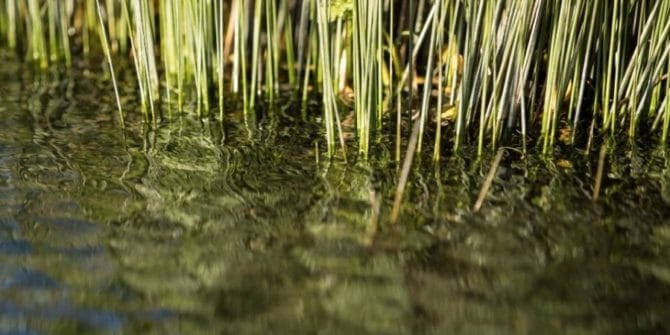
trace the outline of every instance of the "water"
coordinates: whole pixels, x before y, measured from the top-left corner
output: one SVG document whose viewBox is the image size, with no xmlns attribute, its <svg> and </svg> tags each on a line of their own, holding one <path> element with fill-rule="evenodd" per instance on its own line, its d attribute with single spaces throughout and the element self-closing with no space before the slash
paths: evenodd
<svg viewBox="0 0 670 335">
<path fill-rule="evenodd" d="M 315 157 L 315 141 L 321 141 L 317 112 L 304 118 L 292 108 L 279 108 L 248 116 L 231 112 L 224 125 L 188 117 L 176 118 L 151 132 L 141 125 L 131 85 L 122 85 L 129 117 L 125 132 L 118 126 L 111 87 L 94 74 L 75 70 L 60 81 L 36 78 L 14 61 L 3 59 L 0 75 L 0 334 L 210 334 L 214 333 L 433 334 L 621 334 L 670 332 L 670 200 L 668 164 L 661 154 L 648 151 L 623 153 L 610 159 L 601 203 L 590 201 L 596 162 L 564 149 L 548 162 L 535 157 L 523 161 L 511 150 L 503 160 L 487 202 L 480 213 L 470 212 L 491 160 L 448 159 L 437 174 L 423 162 L 423 174 L 414 174 L 398 227 L 387 225 L 397 174 L 393 164 L 384 159 L 385 148 L 377 148 L 379 158 L 368 164 L 324 164 L 324 157 Z M 381 198 L 381 224 L 375 231 L 373 199 Z"/>
</svg>

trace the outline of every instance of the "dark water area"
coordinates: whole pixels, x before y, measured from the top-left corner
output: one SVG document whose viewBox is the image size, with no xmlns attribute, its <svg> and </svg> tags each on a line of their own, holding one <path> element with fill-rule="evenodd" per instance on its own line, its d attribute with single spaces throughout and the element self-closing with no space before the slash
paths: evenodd
<svg viewBox="0 0 670 335">
<path fill-rule="evenodd" d="M 471 210 L 492 159 L 445 158 L 438 173 L 431 167 L 413 175 L 398 226 L 387 224 L 398 173 L 394 165 L 381 160 L 363 164 L 326 163 L 324 157 L 315 157 L 315 141 L 322 142 L 317 112 L 304 117 L 292 108 L 274 108 L 250 118 L 231 110 L 224 125 L 187 116 L 177 117 L 150 131 L 142 123 L 134 98 L 123 98 L 128 114 L 126 130 L 119 128 L 111 86 L 97 74 L 74 70 L 59 81 L 36 78 L 14 61 L 3 57 L 0 78 L 0 334 L 317 334 L 662 334 L 670 331 L 670 171 L 662 152 L 622 150 L 608 159 L 601 202 L 591 202 L 597 155 L 586 158 L 565 148 L 548 160 L 532 156 L 524 161 L 511 150 L 504 158 L 482 210 L 474 214 Z M 379 198 L 381 221 L 375 230 L 375 204 Z M 122 87 L 128 97 L 133 87 Z"/>
</svg>

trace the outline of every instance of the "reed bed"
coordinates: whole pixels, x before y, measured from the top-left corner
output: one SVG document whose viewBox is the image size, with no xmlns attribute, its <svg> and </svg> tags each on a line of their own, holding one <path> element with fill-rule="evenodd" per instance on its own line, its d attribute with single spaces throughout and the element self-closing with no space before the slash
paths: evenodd
<svg viewBox="0 0 670 335">
<path fill-rule="evenodd" d="M 450 0 L 116 0 L 1 0 L 0 5 L 1 46 L 15 50 L 38 68 L 70 66 L 74 57 L 104 57 L 113 76 L 113 58 L 132 56 L 143 114 L 147 122 L 158 122 L 167 110 L 167 117 L 193 103 L 197 108 L 188 108 L 199 116 L 223 118 L 227 98 L 239 103 L 245 112 L 287 96 L 305 105 L 312 92 L 320 93 L 328 154 L 346 156 L 347 147 L 355 147 L 360 158 L 367 158 L 377 141 L 395 137 L 398 161 L 401 146 L 410 136 L 400 124 L 417 124 L 416 153 L 432 146 L 435 161 L 447 150 L 457 151 L 468 145 L 475 146 L 479 155 L 502 146 L 516 146 L 525 152 L 531 146 L 548 155 L 559 142 L 591 149 L 595 138 L 605 136 L 620 140 L 657 140 L 665 146 L 670 128 L 670 1 L 636 0 L 589 1 L 512 0 L 498 1 Z M 356 140 L 347 142 L 342 130 L 342 114 L 354 114 Z"/>
</svg>

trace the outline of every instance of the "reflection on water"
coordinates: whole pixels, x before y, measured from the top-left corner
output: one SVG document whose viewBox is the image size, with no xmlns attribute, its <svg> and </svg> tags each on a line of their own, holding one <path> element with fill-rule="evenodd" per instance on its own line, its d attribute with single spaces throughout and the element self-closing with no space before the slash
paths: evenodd
<svg viewBox="0 0 670 335">
<path fill-rule="evenodd" d="M 603 201 L 594 205 L 589 199 L 594 161 L 565 154 L 574 167 L 565 169 L 535 158 L 523 161 L 511 153 L 503 162 L 487 205 L 476 215 L 469 211 L 489 162 L 454 158 L 444 164 L 438 176 L 430 171 L 414 177 L 399 227 L 385 225 L 396 176 L 395 167 L 382 161 L 367 165 L 315 164 L 314 140 L 320 140 L 319 125 L 287 107 L 252 115 L 230 114 L 223 125 L 182 116 L 152 132 L 144 129 L 133 111 L 125 133 L 116 124 L 113 98 L 107 85 L 86 76 L 69 74 L 74 79 L 55 81 L 29 78 L 16 62 L 0 67 L 0 256 L 0 333 L 22 334 L 123 333 L 164 334 L 258 333 L 411 334 L 663 333 L 670 331 L 670 219 L 668 207 L 668 173 L 665 160 L 652 153 L 622 155 L 611 163 Z M 370 226 L 373 214 L 371 194 L 381 194 L 381 225 L 376 235 Z"/>
</svg>

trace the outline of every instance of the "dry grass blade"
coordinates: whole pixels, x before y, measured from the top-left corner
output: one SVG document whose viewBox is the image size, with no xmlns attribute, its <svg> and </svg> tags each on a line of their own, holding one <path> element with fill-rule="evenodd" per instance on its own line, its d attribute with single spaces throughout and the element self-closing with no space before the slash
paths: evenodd
<svg viewBox="0 0 670 335">
<path fill-rule="evenodd" d="M 473 207 L 473 212 L 478 212 L 481 208 L 487 196 L 492 185 L 499 166 L 501 162 L 505 149 L 503 148 L 499 148 L 494 159 L 490 168 L 486 176 L 481 188 L 476 201 Z"/>
<path fill-rule="evenodd" d="M 603 177 L 607 152 L 607 147 L 604 143 L 601 147 L 599 155 L 597 170 L 595 179 L 595 183 L 593 191 L 593 198 L 592 196 L 593 201 L 598 201 L 601 191 Z"/>
</svg>

